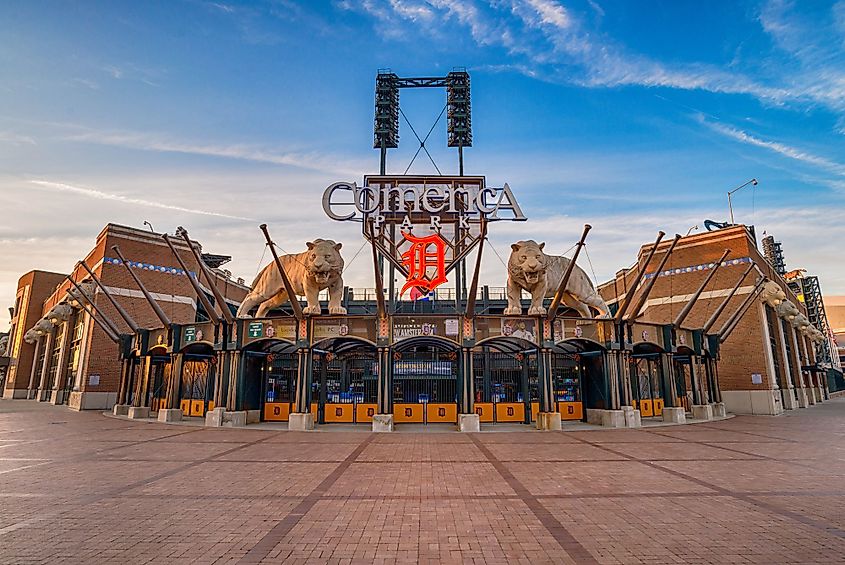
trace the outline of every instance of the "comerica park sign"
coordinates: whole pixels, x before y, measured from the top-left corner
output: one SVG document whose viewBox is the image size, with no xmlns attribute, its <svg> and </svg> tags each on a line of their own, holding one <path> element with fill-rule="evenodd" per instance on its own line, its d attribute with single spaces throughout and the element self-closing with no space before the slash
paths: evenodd
<svg viewBox="0 0 845 565">
<path fill-rule="evenodd" d="M 339 221 L 355 221 L 363 223 L 363 236 L 407 278 L 401 293 L 412 288 L 427 292 L 446 282 L 446 275 L 459 264 L 485 236 L 487 223 L 499 221 L 523 221 L 527 219 L 508 184 L 498 187 L 487 187 L 484 177 L 462 176 L 427 176 L 423 177 L 374 175 L 365 177 L 362 187 L 353 182 L 336 182 L 327 187 L 322 198 L 323 209 L 330 218 Z"/>
<path fill-rule="evenodd" d="M 376 229 L 398 214 L 404 215 L 402 226 L 406 229 L 412 229 L 414 222 L 413 214 L 427 215 L 429 227 L 438 229 L 443 214 L 456 216 L 462 229 L 470 229 L 469 223 L 472 218 L 483 218 L 489 221 L 503 220 L 522 221 L 527 220 L 507 182 L 503 187 L 487 187 L 482 184 L 471 183 L 466 186 L 454 186 L 450 183 L 414 184 L 403 185 L 391 184 L 358 186 L 353 182 L 336 182 L 326 188 L 322 201 L 324 211 L 330 218 L 340 221 L 360 221 L 364 219 L 371 221 Z"/>
</svg>

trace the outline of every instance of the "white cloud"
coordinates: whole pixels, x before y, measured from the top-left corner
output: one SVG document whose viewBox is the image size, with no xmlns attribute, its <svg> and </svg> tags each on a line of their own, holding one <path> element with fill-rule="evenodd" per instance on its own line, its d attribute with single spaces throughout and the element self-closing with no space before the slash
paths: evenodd
<svg viewBox="0 0 845 565">
<path fill-rule="evenodd" d="M 783 156 L 838 176 L 845 176 L 845 164 L 778 142 L 762 139 L 737 128 L 718 123 L 711 122 L 700 118 L 701 122 L 713 131 L 742 143 L 766 149 Z"/>
<path fill-rule="evenodd" d="M 150 207 L 186 213 L 249 221 L 255 221 L 249 218 L 210 211 L 173 205 L 158 201 L 154 201 L 105 192 L 100 190 L 44 180 L 30 180 L 29 183 L 42 189 L 70 193 L 92 199 L 113 201 L 131 205 Z"/>
<path fill-rule="evenodd" d="M 366 163 L 310 152 L 298 152 L 282 151 L 250 144 L 203 144 L 171 139 L 162 135 L 134 132 L 105 132 L 86 129 L 80 133 L 68 134 L 64 139 L 75 141 L 128 148 L 147 151 L 188 154 L 241 160 L 302 168 L 319 171 L 333 171 L 337 173 L 360 175 L 367 167 Z"/>
</svg>

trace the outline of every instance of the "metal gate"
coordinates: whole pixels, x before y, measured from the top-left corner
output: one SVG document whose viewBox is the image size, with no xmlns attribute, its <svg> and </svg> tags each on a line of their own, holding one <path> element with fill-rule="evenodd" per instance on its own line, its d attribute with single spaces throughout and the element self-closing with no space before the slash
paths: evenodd
<svg viewBox="0 0 845 565">
<path fill-rule="evenodd" d="M 185 416 L 204 416 L 207 411 L 214 408 L 212 400 L 214 381 L 215 357 L 210 355 L 199 355 L 185 354 L 182 366 L 180 408 Z"/>
<path fill-rule="evenodd" d="M 170 379 L 171 365 L 169 356 L 153 356 L 150 360 L 150 370 L 147 397 L 147 405 L 153 411 L 157 411 L 162 408 L 166 407 L 167 386 Z"/>
<path fill-rule="evenodd" d="M 694 401 L 692 383 L 692 372 L 691 357 L 688 355 L 678 356 L 676 355 L 673 359 L 674 376 L 676 385 L 676 389 L 678 397 L 676 406 L 682 406 L 686 412 L 690 412 Z"/>
<path fill-rule="evenodd" d="M 583 376 L 586 370 L 582 355 L 577 353 L 552 354 L 552 376 L 555 401 L 562 420 L 583 420 L 583 409 L 582 388 Z"/>
<path fill-rule="evenodd" d="M 298 364 L 297 355 L 293 353 L 259 353 L 249 352 L 248 355 L 256 357 L 256 362 L 260 364 L 257 369 L 260 374 L 260 382 L 262 383 L 263 417 L 264 421 L 287 421 L 295 398 L 295 388 Z"/>
<path fill-rule="evenodd" d="M 313 356 L 312 375 L 312 408 L 319 423 L 360 423 L 371 422 L 377 408 L 378 374 L 378 366 L 375 348 L 363 346 L 353 351 L 336 354 L 332 352 L 315 352 Z"/>
<path fill-rule="evenodd" d="M 531 402 L 538 393 L 536 353 L 526 352 L 505 352 L 497 351 L 488 346 L 483 346 L 473 353 L 473 373 L 475 392 L 475 410 L 481 421 L 487 423 L 508 422 L 531 423 Z M 532 370 L 534 376 L 533 383 L 531 377 Z"/>
<path fill-rule="evenodd" d="M 639 409 L 642 417 L 662 416 L 664 401 L 662 371 L 660 360 L 660 354 L 656 353 L 633 355 L 631 363 L 631 377 L 633 405 L 635 409 Z"/>
<path fill-rule="evenodd" d="M 410 351 L 394 353 L 393 370 L 393 387 L 394 421 L 398 423 L 457 423 L 457 353 L 453 351 L 444 351 L 431 347 L 414 349 Z"/>
</svg>

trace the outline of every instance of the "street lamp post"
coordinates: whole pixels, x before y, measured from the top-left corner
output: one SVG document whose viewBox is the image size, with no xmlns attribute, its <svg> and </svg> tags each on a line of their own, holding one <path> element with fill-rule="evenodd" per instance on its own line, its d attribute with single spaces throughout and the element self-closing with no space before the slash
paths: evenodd
<svg viewBox="0 0 845 565">
<path fill-rule="evenodd" d="M 733 194 L 746 186 L 750 184 L 755 186 L 759 183 L 756 178 L 752 178 L 752 179 L 732 190 L 727 193 L 729 203 L 730 221 L 731 224 L 734 224 L 734 217 L 732 207 L 732 202 L 731 198 Z"/>
</svg>

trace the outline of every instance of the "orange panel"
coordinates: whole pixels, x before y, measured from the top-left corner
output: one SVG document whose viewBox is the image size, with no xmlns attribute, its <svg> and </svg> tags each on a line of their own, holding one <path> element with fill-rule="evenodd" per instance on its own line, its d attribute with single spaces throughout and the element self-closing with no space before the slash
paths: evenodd
<svg viewBox="0 0 845 565">
<path fill-rule="evenodd" d="M 474 403 L 475 413 L 479 415 L 480 419 L 480 422 L 494 422 L 494 405 L 491 403 Z"/>
<path fill-rule="evenodd" d="M 498 403 L 496 406 L 496 422 L 524 422 L 525 410 L 524 403 Z"/>
<path fill-rule="evenodd" d="M 213 401 L 209 401 L 207 410 L 210 411 L 214 410 L 215 404 Z"/>
<path fill-rule="evenodd" d="M 368 422 L 372 422 L 373 417 L 376 413 L 378 408 L 377 404 L 371 404 L 358 404 L 356 407 L 356 422 L 361 423 Z"/>
<path fill-rule="evenodd" d="M 183 414 L 183 415 L 188 416 L 190 415 L 190 400 L 181 400 L 180 404 L 180 408 Z"/>
<path fill-rule="evenodd" d="M 318 416 L 318 403 L 316 402 L 312 402 L 310 411 L 312 414 L 314 418 L 315 423 L 317 422 Z"/>
<path fill-rule="evenodd" d="M 652 400 L 648 399 L 640 400 L 640 409 L 642 417 L 649 417 L 654 415 L 653 410 Z"/>
<path fill-rule="evenodd" d="M 354 404 L 350 403 L 343 404 L 325 404 L 324 413 L 325 422 L 329 423 L 331 422 L 352 423 L 354 415 Z"/>
<path fill-rule="evenodd" d="M 444 404 L 440 403 L 428 403 L 426 410 L 427 423 L 457 423 L 457 407 L 455 403 Z"/>
<path fill-rule="evenodd" d="M 558 411 L 560 412 L 562 420 L 579 420 L 583 419 L 583 406 L 581 402 L 558 402 Z"/>
<path fill-rule="evenodd" d="M 190 416 L 204 416 L 204 401 L 200 400 L 192 400 L 190 403 Z"/>
<path fill-rule="evenodd" d="M 661 398 L 657 399 L 653 399 L 654 408 L 654 416 L 658 416 L 662 415 L 662 413 L 664 406 L 664 400 Z"/>
<path fill-rule="evenodd" d="M 394 421 L 397 423 L 423 423 L 423 416 L 424 404 L 394 404 Z"/>
<path fill-rule="evenodd" d="M 531 417 L 532 421 L 536 421 L 538 417 L 539 411 L 539 402 L 532 402 L 531 405 Z"/>
<path fill-rule="evenodd" d="M 264 421 L 288 421 L 290 410 L 290 403 L 265 403 L 264 408 Z"/>
</svg>

